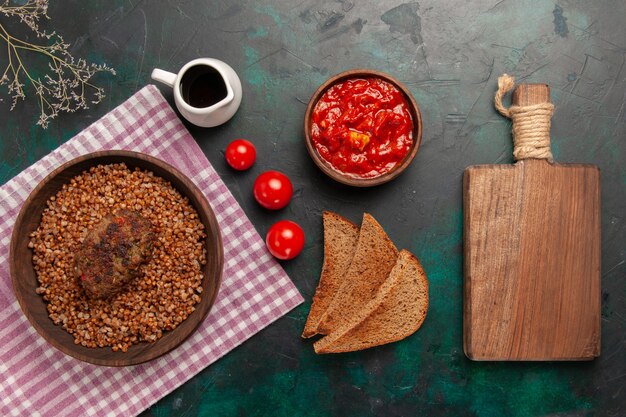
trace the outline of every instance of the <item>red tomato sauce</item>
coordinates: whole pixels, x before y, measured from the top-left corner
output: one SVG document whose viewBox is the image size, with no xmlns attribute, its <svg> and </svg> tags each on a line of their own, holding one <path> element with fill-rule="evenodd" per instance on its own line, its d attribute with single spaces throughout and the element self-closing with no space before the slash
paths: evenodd
<svg viewBox="0 0 626 417">
<path fill-rule="evenodd" d="M 373 178 L 388 172 L 404 159 L 413 144 L 413 122 L 408 104 L 402 92 L 390 83 L 378 78 L 355 78 L 335 85 L 328 89 L 315 106 L 312 116 L 311 139 L 320 156 L 336 170 L 357 178 Z"/>
</svg>

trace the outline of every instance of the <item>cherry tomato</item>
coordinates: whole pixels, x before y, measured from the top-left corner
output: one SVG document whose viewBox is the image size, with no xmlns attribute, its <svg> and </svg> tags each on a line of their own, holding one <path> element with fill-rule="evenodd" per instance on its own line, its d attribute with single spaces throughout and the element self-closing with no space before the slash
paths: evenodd
<svg viewBox="0 0 626 417">
<path fill-rule="evenodd" d="M 255 198 L 260 205 L 268 209 L 275 210 L 281 209 L 289 203 L 293 193 L 292 183 L 286 175 L 277 171 L 266 171 L 258 176 L 254 184 L 253 191 Z"/>
<path fill-rule="evenodd" d="M 254 145 L 250 142 L 244 139 L 236 139 L 229 144 L 226 149 L 225 155 L 227 163 L 233 168 L 239 171 L 249 169 L 254 164 L 256 157 L 256 150 Z"/>
<path fill-rule="evenodd" d="M 269 230 L 266 237 L 266 245 L 272 255 L 281 260 L 289 260 L 295 258 L 303 249 L 305 241 L 305 236 L 301 227 L 295 222 L 286 220 L 282 220 L 274 224 Z"/>
</svg>

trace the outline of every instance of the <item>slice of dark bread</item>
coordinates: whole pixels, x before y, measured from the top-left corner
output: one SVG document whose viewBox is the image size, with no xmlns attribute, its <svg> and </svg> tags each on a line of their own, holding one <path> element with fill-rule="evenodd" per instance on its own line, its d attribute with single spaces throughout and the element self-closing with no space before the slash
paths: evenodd
<svg viewBox="0 0 626 417">
<path fill-rule="evenodd" d="M 354 256 L 339 289 L 320 321 L 317 332 L 321 334 L 328 334 L 346 323 L 367 303 L 374 298 L 379 288 L 386 279 L 394 266 L 398 255 L 398 251 L 382 228 L 371 215 L 365 212 L 363 219 Z"/>
<path fill-rule="evenodd" d="M 359 233 L 359 227 L 350 221 L 335 213 L 329 212 L 323 212 L 324 241 L 324 259 L 320 279 L 314 296 L 312 305 L 302 334 L 302 338 L 308 338 L 318 334 L 317 329 L 321 318 L 335 296 L 345 277 L 355 252 Z"/>
<path fill-rule="evenodd" d="M 314 343 L 315 352 L 319 354 L 355 351 L 393 342 L 403 339 L 417 331 L 422 324 L 427 314 L 429 300 L 428 295 L 428 282 L 424 271 L 418 260 L 409 251 L 401 250 L 396 263 L 388 278 L 379 289 L 374 299 L 370 301 L 364 306 L 343 325 L 324 338 Z"/>
</svg>

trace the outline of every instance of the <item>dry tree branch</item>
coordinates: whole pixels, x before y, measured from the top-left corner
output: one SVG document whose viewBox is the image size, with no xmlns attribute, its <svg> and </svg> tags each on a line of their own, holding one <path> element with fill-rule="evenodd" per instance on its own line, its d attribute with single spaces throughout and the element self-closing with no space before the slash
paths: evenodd
<svg viewBox="0 0 626 417">
<path fill-rule="evenodd" d="M 49 0 L 28 0 L 24 5 L 11 5 L 10 0 L 4 0 L 0 5 L 0 14 L 8 18 L 17 18 L 26 25 L 39 37 L 52 42 L 47 44 L 34 44 L 12 36 L 0 22 L 0 39 L 6 43 L 7 64 L 0 77 L 0 86 L 5 85 L 12 98 L 12 111 L 15 107 L 18 101 L 26 98 L 25 86 L 29 85 L 39 99 L 40 115 L 37 124 L 46 129 L 50 120 L 56 117 L 61 112 L 73 112 L 80 109 L 87 109 L 89 104 L 98 104 L 104 97 L 104 89 L 93 84 L 90 79 L 97 73 L 108 72 L 115 75 L 115 70 L 105 64 L 96 65 L 81 58 L 77 60 L 69 53 L 70 44 L 64 42 L 63 38 L 54 32 L 50 33 L 40 30 L 39 25 L 41 19 L 49 19 L 47 12 Z M 26 54 L 38 54 L 48 61 L 48 70 L 43 79 L 31 75 L 23 60 Z"/>
</svg>

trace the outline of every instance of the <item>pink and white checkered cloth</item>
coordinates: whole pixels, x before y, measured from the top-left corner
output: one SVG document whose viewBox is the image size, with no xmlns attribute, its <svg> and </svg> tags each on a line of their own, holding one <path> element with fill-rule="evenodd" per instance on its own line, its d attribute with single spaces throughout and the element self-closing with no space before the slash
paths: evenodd
<svg viewBox="0 0 626 417">
<path fill-rule="evenodd" d="M 262 240 L 243 211 L 186 129 L 156 87 L 149 85 L 72 139 L 0 188 L 0 416 L 105 416 L 131 416 L 139 413 L 302 302 L 302 297 L 281 267 L 268 253 Z M 122 368 L 110 368 L 87 364 L 62 353 L 51 346 L 32 328 L 20 309 L 13 292 L 9 272 L 9 244 L 13 225 L 22 204 L 36 184 L 50 171 L 69 160 L 89 152 L 110 149 L 127 149 L 150 154 L 171 164 L 187 175 L 203 192 L 216 214 L 222 233 L 225 257 L 222 285 L 212 311 L 194 334 L 178 348 L 160 358 L 138 366 Z"/>
</svg>

